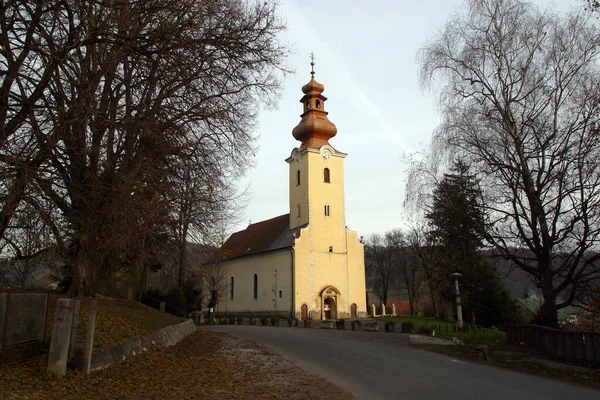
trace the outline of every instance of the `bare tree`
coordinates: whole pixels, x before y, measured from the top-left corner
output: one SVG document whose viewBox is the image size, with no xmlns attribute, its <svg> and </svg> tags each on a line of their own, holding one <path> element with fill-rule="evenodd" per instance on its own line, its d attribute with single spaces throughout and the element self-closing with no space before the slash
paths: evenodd
<svg viewBox="0 0 600 400">
<path fill-rule="evenodd" d="M 560 17 L 550 12 L 542 13 L 531 4 L 516 0 L 469 0 L 464 11 L 452 18 L 438 35 L 431 39 L 419 53 L 422 83 L 427 87 L 439 88 L 443 122 L 434 135 L 432 143 L 435 154 L 448 163 L 458 155 L 470 164 L 480 179 L 484 194 L 483 206 L 493 227 L 485 235 L 485 239 L 518 267 L 528 273 L 543 293 L 545 324 L 557 326 L 557 310 L 573 303 L 581 289 L 594 284 L 598 281 L 598 243 L 600 231 L 600 144 L 597 133 L 600 115 L 600 77 L 598 63 L 600 52 L 600 32 L 586 13 L 570 14 Z"/>
<path fill-rule="evenodd" d="M 276 42 L 282 27 L 273 2 L 246 3 L 240 0 L 191 0 L 107 1 L 43 0 L 33 3 L 25 1 L 8 2 L 3 9 L 3 49 L 0 60 L 6 71 L 0 96 L 0 111 L 6 120 L 0 138 L 0 176 L 2 209 L 0 237 L 22 200 L 37 211 L 52 232 L 62 253 L 70 259 L 72 278 L 71 294 L 95 294 L 103 283 L 110 283 L 124 271 L 145 276 L 148 264 L 172 234 L 174 199 L 181 182 L 173 177 L 187 177 L 182 168 L 195 168 L 217 178 L 217 183 L 195 185 L 194 200 L 209 197 L 242 173 L 255 144 L 253 127 L 260 104 L 271 104 L 278 90 L 286 50 Z M 185 240 L 188 232 L 179 231 L 180 243 Z"/>
<path fill-rule="evenodd" d="M 432 308 L 433 315 L 437 318 L 441 317 L 440 289 L 447 280 L 440 271 L 439 254 L 439 247 L 435 246 L 427 232 L 425 224 L 414 224 L 408 234 L 406 240 L 411 253 L 419 264 L 423 274 L 423 280 L 426 284 Z"/>
<path fill-rule="evenodd" d="M 419 289 L 424 277 L 424 273 L 421 260 L 410 244 L 410 238 L 407 238 L 401 230 L 393 230 L 386 233 L 386 242 L 389 246 L 393 254 L 400 272 L 400 277 L 407 292 L 409 303 L 411 316 L 415 316 L 415 308 L 419 295 Z M 413 234 L 412 231 L 409 235 Z"/>
<path fill-rule="evenodd" d="M 9 257 L 0 264 L 0 275 L 3 275 L 7 282 L 13 286 L 23 289 L 27 288 L 28 281 L 36 272 L 43 268 L 48 268 L 52 261 L 53 250 L 51 234 L 41 218 L 32 208 L 21 206 L 21 209 L 12 220 L 13 222 L 0 241 L 5 244 L 4 248 L 7 249 L 3 253 Z"/>
<path fill-rule="evenodd" d="M 393 248 L 392 237 L 390 233 L 383 236 L 375 234 L 368 239 L 365 249 L 365 264 L 367 279 L 372 287 L 380 298 L 382 304 L 386 304 L 391 293 L 399 289 L 399 281 L 401 277 L 399 261 L 397 257 L 398 251 Z"/>
<path fill-rule="evenodd" d="M 203 299 L 206 299 L 209 310 L 209 321 L 214 324 L 214 316 L 215 310 L 219 303 L 226 298 L 228 290 L 231 290 L 230 283 L 230 275 L 229 270 L 224 262 L 229 256 L 223 253 L 220 249 L 214 249 L 211 261 L 203 266 L 201 276 L 202 284 L 201 295 Z"/>
</svg>

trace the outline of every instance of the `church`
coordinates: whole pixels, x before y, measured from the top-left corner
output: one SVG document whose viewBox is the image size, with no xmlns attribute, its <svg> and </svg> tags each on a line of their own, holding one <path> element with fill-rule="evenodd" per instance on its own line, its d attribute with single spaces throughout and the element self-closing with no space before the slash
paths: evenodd
<svg viewBox="0 0 600 400">
<path fill-rule="evenodd" d="M 328 141 L 337 134 L 337 127 L 328 119 L 325 105 L 324 86 L 314 79 L 314 62 L 310 81 L 302 87 L 303 96 L 300 101 L 303 109 L 301 120 L 291 133 L 300 144 L 286 160 L 289 167 L 289 213 L 249 225 L 245 230 L 232 234 L 221 248 L 225 261 L 219 266 L 226 271 L 227 289 L 216 308 L 219 314 L 280 316 L 304 319 L 366 318 L 366 301 L 364 247 L 355 232 L 348 229 L 345 222 L 344 161 L 346 154 L 334 148 Z"/>
</svg>

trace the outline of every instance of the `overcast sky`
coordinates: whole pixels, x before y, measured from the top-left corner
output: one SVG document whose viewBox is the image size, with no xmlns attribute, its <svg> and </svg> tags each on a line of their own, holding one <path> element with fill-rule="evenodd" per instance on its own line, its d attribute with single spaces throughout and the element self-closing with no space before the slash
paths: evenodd
<svg viewBox="0 0 600 400">
<path fill-rule="evenodd" d="M 430 36 L 440 29 L 461 4 L 463 0 L 282 0 L 280 12 L 288 28 L 281 41 L 290 44 L 294 53 L 287 61 L 295 73 L 286 77 L 277 109 L 263 111 L 258 119 L 259 149 L 255 156 L 255 165 L 240 182 L 240 186 L 249 186 L 250 196 L 239 223 L 231 228 L 232 232 L 246 228 L 250 220 L 254 223 L 289 212 L 288 195 L 288 164 L 284 161 L 299 144 L 290 133 L 300 120 L 302 88 L 310 79 L 310 52 L 314 51 L 316 80 L 325 86 L 326 106 L 330 119 L 337 127 L 338 133 L 330 142 L 333 147 L 348 154 L 345 161 L 346 222 L 348 227 L 366 237 L 405 226 L 406 217 L 403 208 L 406 164 L 403 155 L 411 153 L 428 144 L 432 131 L 439 123 L 435 96 L 419 88 L 416 54 Z M 542 8 L 553 7 L 560 12 L 583 5 L 577 0 L 534 0 Z"/>
</svg>

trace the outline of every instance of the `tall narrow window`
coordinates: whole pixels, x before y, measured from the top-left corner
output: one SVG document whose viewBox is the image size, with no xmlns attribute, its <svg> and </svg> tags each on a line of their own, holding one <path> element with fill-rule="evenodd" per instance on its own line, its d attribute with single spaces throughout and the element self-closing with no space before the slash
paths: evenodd
<svg viewBox="0 0 600 400">
<path fill-rule="evenodd" d="M 300 218 L 301 216 L 301 207 L 298 203 L 297 208 L 297 218 Z"/>
<path fill-rule="evenodd" d="M 321 105 L 320 100 L 317 99 L 316 102 L 316 108 L 319 109 L 321 108 Z"/>
<path fill-rule="evenodd" d="M 330 206 L 327 204 L 325 204 L 324 207 L 324 212 L 325 216 L 330 216 Z"/>
<path fill-rule="evenodd" d="M 324 182 L 326 183 L 330 183 L 330 170 L 327 168 L 325 168 L 324 171 Z"/>
<path fill-rule="evenodd" d="M 297 176 L 297 185 L 300 185 L 300 172 L 298 169 L 297 174 L 296 178 Z"/>
<path fill-rule="evenodd" d="M 230 299 L 234 299 L 234 278 L 233 275 L 230 279 Z"/>
<path fill-rule="evenodd" d="M 254 274 L 253 279 L 253 299 L 257 299 L 258 297 L 258 278 L 257 274 Z"/>
</svg>

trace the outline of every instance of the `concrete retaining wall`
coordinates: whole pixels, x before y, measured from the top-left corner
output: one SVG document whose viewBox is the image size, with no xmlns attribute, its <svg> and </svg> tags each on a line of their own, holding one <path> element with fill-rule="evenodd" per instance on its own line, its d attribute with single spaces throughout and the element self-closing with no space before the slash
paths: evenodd
<svg viewBox="0 0 600 400">
<path fill-rule="evenodd" d="M 190 334 L 194 332 L 196 328 L 192 320 L 190 319 L 182 323 L 163 328 L 150 334 L 113 347 L 107 350 L 93 353 L 91 363 L 91 371 L 103 369 L 144 351 L 151 347 L 169 347 L 178 343 Z"/>
</svg>

